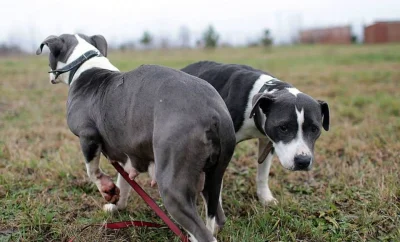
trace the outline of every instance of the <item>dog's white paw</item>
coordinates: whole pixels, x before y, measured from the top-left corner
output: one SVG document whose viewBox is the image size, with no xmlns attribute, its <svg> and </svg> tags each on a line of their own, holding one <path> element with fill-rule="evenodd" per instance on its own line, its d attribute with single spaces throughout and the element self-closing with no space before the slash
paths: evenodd
<svg viewBox="0 0 400 242">
<path fill-rule="evenodd" d="M 189 241 L 192 242 L 198 242 L 198 240 L 189 232 L 188 231 L 189 237 Z M 217 242 L 217 240 L 214 236 L 213 239 L 211 242 Z"/>
<path fill-rule="evenodd" d="M 277 205 L 279 203 L 278 200 L 273 197 L 269 197 L 271 198 L 259 198 L 261 203 L 264 205 Z"/>
<path fill-rule="evenodd" d="M 103 207 L 103 210 L 106 212 L 110 213 L 114 213 L 114 212 L 118 211 L 118 207 L 115 204 L 109 203 L 107 205 L 106 203 Z"/>
<path fill-rule="evenodd" d="M 188 231 L 189 237 L 189 241 L 192 242 L 198 242 L 198 240 L 189 232 Z"/>
<path fill-rule="evenodd" d="M 266 206 L 267 205 L 276 205 L 278 204 L 278 200 L 276 199 L 272 196 L 271 192 L 263 192 L 265 193 L 258 192 L 257 194 L 260 202 L 264 205 Z"/>
</svg>

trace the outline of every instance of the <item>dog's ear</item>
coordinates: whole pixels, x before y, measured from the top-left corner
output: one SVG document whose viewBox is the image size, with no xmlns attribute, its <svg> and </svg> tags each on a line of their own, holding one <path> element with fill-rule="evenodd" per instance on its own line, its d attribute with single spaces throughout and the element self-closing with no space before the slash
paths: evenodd
<svg viewBox="0 0 400 242">
<path fill-rule="evenodd" d="M 47 45 L 50 50 L 50 51 L 54 56 L 58 56 L 64 45 L 64 42 L 59 37 L 52 35 L 50 35 L 42 42 L 36 52 L 37 55 L 40 55 L 42 52 L 43 46 L 46 45 Z"/>
<path fill-rule="evenodd" d="M 90 37 L 91 43 L 93 45 L 97 48 L 104 57 L 108 57 L 107 56 L 108 45 L 106 40 L 104 36 L 100 35 L 94 35 Z"/>
<path fill-rule="evenodd" d="M 268 106 L 274 102 L 275 98 L 270 94 L 259 93 L 255 95 L 254 96 L 252 100 L 252 109 L 250 113 L 250 118 L 254 118 L 254 121 L 256 126 L 259 131 L 265 134 L 266 134 L 262 123 L 262 115 L 260 109 L 266 114 L 267 114 Z"/>
<path fill-rule="evenodd" d="M 253 97 L 252 102 L 252 109 L 250 113 L 250 118 L 252 118 L 259 109 L 257 108 L 260 107 L 263 111 L 265 113 L 267 113 L 268 108 L 270 104 L 271 104 L 275 101 L 275 97 L 271 94 L 267 93 L 258 93 Z"/>
<path fill-rule="evenodd" d="M 322 118 L 322 124 L 323 128 L 327 131 L 329 130 L 330 122 L 329 106 L 328 105 L 325 101 L 319 100 L 318 101 L 319 105 L 320 103 Z"/>
</svg>

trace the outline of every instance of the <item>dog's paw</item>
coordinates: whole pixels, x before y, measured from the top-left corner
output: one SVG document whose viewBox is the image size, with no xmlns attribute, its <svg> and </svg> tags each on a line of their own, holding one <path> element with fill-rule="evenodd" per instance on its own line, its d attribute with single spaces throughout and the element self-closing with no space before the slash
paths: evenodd
<svg viewBox="0 0 400 242">
<path fill-rule="evenodd" d="M 116 204 L 110 203 L 104 205 L 103 208 L 103 209 L 105 212 L 114 213 L 114 212 L 123 210 L 127 207 L 127 203 L 122 203 L 120 199 Z"/>
<path fill-rule="evenodd" d="M 259 200 L 264 206 L 271 205 L 276 205 L 278 204 L 278 200 L 273 197 L 272 194 L 269 193 L 265 194 L 257 193 Z"/>
<path fill-rule="evenodd" d="M 271 198 L 264 198 L 260 199 L 260 201 L 263 205 L 267 206 L 268 205 L 278 205 L 279 201 L 278 203 L 278 200 L 273 197 L 269 197 Z"/>
<path fill-rule="evenodd" d="M 207 217 L 206 220 L 206 226 L 210 231 L 214 236 L 217 232 L 216 225 L 216 221 L 215 217 L 211 218 Z"/>
<path fill-rule="evenodd" d="M 117 211 L 118 211 L 118 207 L 114 204 L 110 203 L 108 204 L 106 204 L 103 206 L 103 210 L 108 213 L 113 213 Z"/>
<path fill-rule="evenodd" d="M 120 191 L 118 187 L 117 187 L 109 176 L 103 175 L 99 178 L 100 182 L 100 187 L 99 189 L 102 195 L 107 202 L 112 203 L 114 204 L 118 202 L 119 198 Z"/>
</svg>

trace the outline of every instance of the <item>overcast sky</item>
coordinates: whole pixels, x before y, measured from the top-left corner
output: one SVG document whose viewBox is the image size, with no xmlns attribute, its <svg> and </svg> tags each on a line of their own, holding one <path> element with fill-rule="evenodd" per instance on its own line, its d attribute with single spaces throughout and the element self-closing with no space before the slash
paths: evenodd
<svg viewBox="0 0 400 242">
<path fill-rule="evenodd" d="M 227 1 L 209 0 L 194 1 L 186 0 L 133 0 L 129 1 L 73 0 L 64 1 L 52 0 L 5 0 L 0 4 L 0 42 L 7 42 L 22 43 L 26 49 L 35 49 L 40 41 L 49 35 L 56 34 L 81 32 L 88 34 L 103 34 L 110 43 L 118 44 L 130 39 L 138 39 L 145 29 L 157 36 L 166 37 L 172 41 L 178 39 L 179 27 L 185 25 L 190 29 L 192 43 L 196 40 L 208 25 L 212 24 L 221 35 L 221 40 L 237 44 L 243 44 L 260 36 L 263 29 L 270 28 L 277 43 L 286 41 L 299 29 L 350 24 L 357 35 L 361 34 L 362 24 L 369 24 L 376 20 L 400 20 L 400 0 L 288 0 L 266 1 L 244 0 L 240 1 L 232 0 Z"/>
</svg>

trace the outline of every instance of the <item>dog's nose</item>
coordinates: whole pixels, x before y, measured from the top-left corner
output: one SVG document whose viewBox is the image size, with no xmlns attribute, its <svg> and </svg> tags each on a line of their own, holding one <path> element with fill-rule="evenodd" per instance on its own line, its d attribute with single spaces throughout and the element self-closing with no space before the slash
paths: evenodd
<svg viewBox="0 0 400 242">
<path fill-rule="evenodd" d="M 294 159 L 295 167 L 296 170 L 307 170 L 311 162 L 312 157 L 307 155 L 296 155 Z"/>
</svg>

